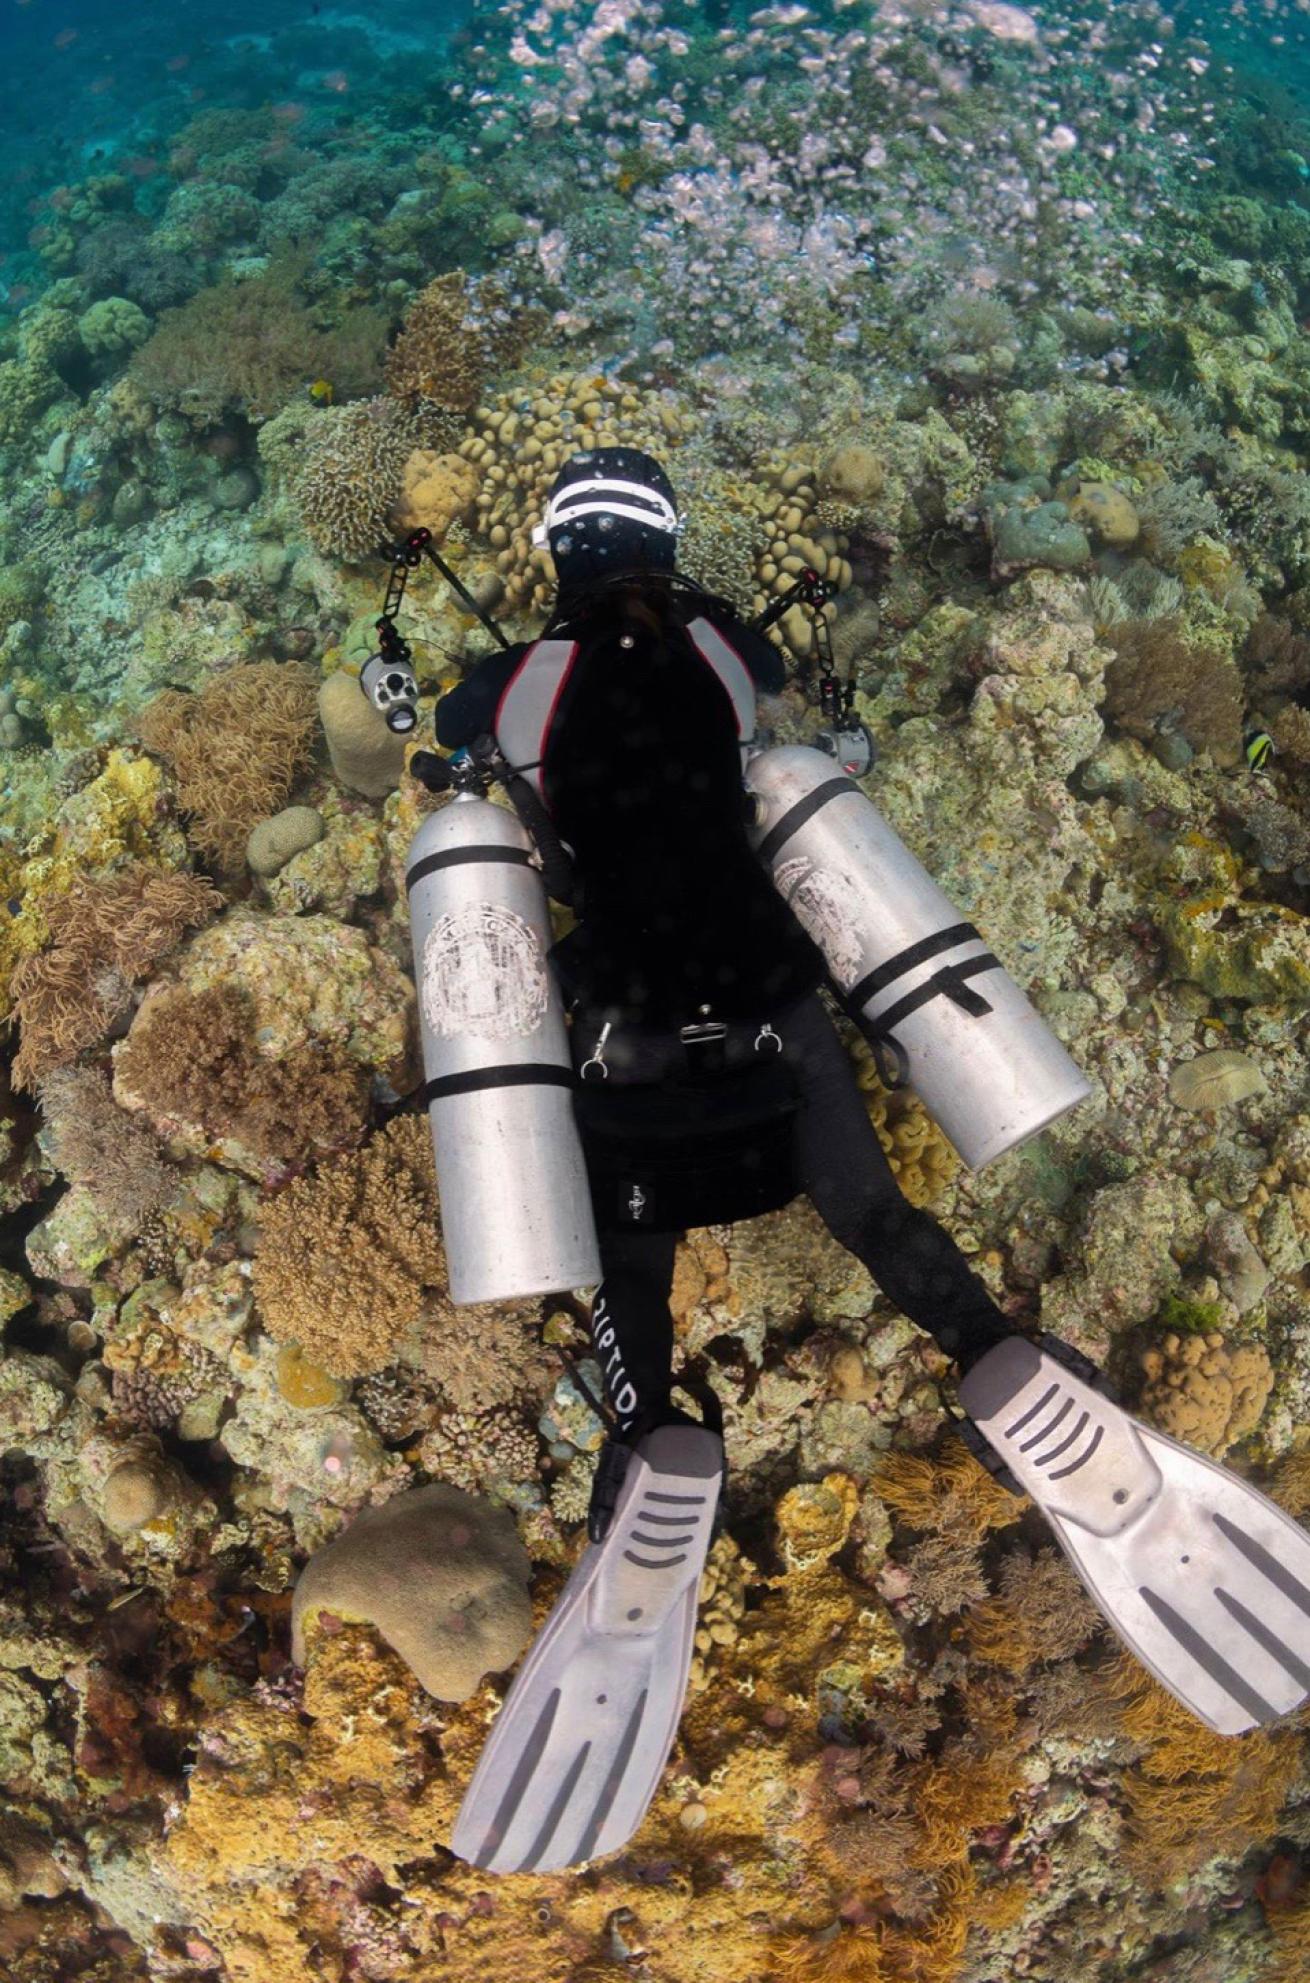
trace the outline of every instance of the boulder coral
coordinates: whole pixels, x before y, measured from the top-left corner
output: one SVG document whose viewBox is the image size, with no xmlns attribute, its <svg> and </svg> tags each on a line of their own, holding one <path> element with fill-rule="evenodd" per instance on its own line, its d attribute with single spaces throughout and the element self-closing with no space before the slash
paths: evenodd
<svg viewBox="0 0 1310 1983">
<path fill-rule="evenodd" d="M 466 1701 L 486 1675 L 512 1668 L 528 1641 L 533 1613 L 528 1593 L 530 1562 L 510 1515 L 446 1483 L 438 1482 L 390 1498 L 382 1506 L 361 1511 L 338 1538 L 310 1558 L 297 1583 L 292 1611 L 292 1656 L 303 1666 L 310 1655 L 315 1626 L 323 1627 L 325 1613 L 334 1620 L 373 1625 L 434 1698 L 452 1702 Z"/>
</svg>

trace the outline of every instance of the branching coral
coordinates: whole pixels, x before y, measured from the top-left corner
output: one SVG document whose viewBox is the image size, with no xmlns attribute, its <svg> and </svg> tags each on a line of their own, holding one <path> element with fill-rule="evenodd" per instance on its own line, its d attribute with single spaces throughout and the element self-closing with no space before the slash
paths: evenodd
<svg viewBox="0 0 1310 1983">
<path fill-rule="evenodd" d="M 1229 656 L 1213 647 L 1191 643 L 1181 621 L 1162 619 L 1121 621 L 1108 628 L 1102 636 L 1117 656 L 1105 672 L 1105 711 L 1124 732 L 1149 743 L 1163 728 L 1176 727 L 1195 751 L 1210 751 L 1222 765 L 1240 761 L 1243 706 L 1241 675 Z"/>
<path fill-rule="evenodd" d="M 270 1335 L 297 1342 L 331 1374 L 350 1376 L 381 1368 L 393 1360 L 395 1340 L 420 1319 L 425 1291 L 443 1283 L 445 1273 L 430 1130 L 424 1117 L 399 1117 L 356 1154 L 337 1158 L 263 1202 L 254 1272 L 255 1296 Z"/>
<path fill-rule="evenodd" d="M 17 1087 L 31 1089 L 53 1069 L 66 1064 L 103 1037 L 130 999 L 129 987 L 144 977 L 176 945 L 185 931 L 209 920 L 223 905 L 211 883 L 199 877 L 135 864 L 104 880 L 79 882 L 48 910 L 48 946 L 16 967 L 12 980 L 13 1008 L 21 1030 L 21 1044 L 12 1069 Z"/>
<path fill-rule="evenodd" d="M 121 1091 L 155 1117 L 198 1126 L 212 1139 L 230 1137 L 257 1156 L 279 1164 L 301 1164 L 357 1142 L 365 1130 L 369 1087 L 368 1072 L 337 1043 L 308 1043 L 280 1058 L 262 1052 L 256 1042 L 256 1013 L 251 993 L 236 984 L 220 984 L 197 992 L 180 985 L 167 987 L 147 1000 L 117 1056 L 115 1072 Z"/>
<path fill-rule="evenodd" d="M 167 760 L 177 781 L 179 804 L 190 817 L 188 833 L 194 847 L 232 873 L 243 869 L 246 842 L 254 824 L 283 807 L 295 778 L 309 762 L 316 726 L 316 683 L 312 669 L 297 663 L 255 662 L 215 673 L 196 694 L 167 690 L 147 706 L 138 722 L 145 748 Z"/>
<path fill-rule="evenodd" d="M 500 287 L 486 280 L 474 284 L 460 269 L 436 277 L 415 299 L 385 363 L 387 389 L 414 411 L 427 401 L 465 413 L 477 405 L 485 378 L 492 370 L 514 363 L 537 328 L 536 318 L 513 310 Z"/>
<path fill-rule="evenodd" d="M 1151 558 L 1166 566 L 1174 565 L 1180 553 L 1200 535 L 1218 539 L 1222 534 L 1222 520 L 1215 499 L 1199 478 L 1193 476 L 1180 481 L 1164 479 L 1150 485 L 1137 499 L 1136 506 L 1140 528 L 1140 548 Z"/>
<path fill-rule="evenodd" d="M 293 494 L 304 526 L 314 546 L 329 556 L 358 559 L 374 556 L 391 535 L 390 512 L 401 493 L 405 464 L 420 445 L 421 425 L 407 408 L 394 399 L 379 396 L 322 412 L 308 429 L 293 482 Z"/>
<path fill-rule="evenodd" d="M 92 1068 L 53 1069 L 40 1083 L 39 1098 L 46 1122 L 51 1156 L 62 1173 L 73 1183 L 86 1185 L 96 1205 L 114 1223 L 132 1229 L 173 1192 L 178 1174 L 161 1159 L 153 1137 L 114 1101 L 107 1078 Z"/>
</svg>

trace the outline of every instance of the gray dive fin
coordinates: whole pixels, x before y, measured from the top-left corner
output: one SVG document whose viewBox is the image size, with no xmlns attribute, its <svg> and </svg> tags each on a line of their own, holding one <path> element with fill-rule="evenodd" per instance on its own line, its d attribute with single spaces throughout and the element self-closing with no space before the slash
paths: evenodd
<svg viewBox="0 0 1310 1983">
<path fill-rule="evenodd" d="M 1264 1495 L 1227 1469 L 1135 1419 L 1038 1344 L 1016 1335 L 986 1352 L 959 1385 L 960 1402 L 979 1431 L 1041 1510 L 1091 1596 L 1131 1651 L 1180 1702 L 1218 1733 L 1236 1734 L 1288 1714 L 1310 1694 L 1310 1535 Z"/>
<path fill-rule="evenodd" d="M 636 1442 L 604 1542 L 587 1544 L 504 1700 L 468 1787 L 452 1833 L 451 1851 L 490 1872 L 544 1872 L 584 1862 L 622 1847 L 636 1831 L 656 1790 L 677 1730 L 690 1671 L 699 1593 L 721 1483 L 722 1439 L 709 1428 L 677 1423 L 658 1426 Z"/>
</svg>

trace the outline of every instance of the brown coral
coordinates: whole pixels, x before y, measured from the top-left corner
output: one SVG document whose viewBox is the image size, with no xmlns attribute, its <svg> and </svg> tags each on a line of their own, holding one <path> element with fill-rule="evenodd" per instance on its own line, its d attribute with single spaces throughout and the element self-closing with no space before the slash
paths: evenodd
<svg viewBox="0 0 1310 1983">
<path fill-rule="evenodd" d="M 1258 701 L 1267 696 L 1294 695 L 1310 686 L 1310 641 L 1297 632 L 1287 619 L 1268 612 L 1259 615 L 1250 628 L 1242 655 L 1243 668 L 1254 700 Z"/>
<path fill-rule="evenodd" d="M 1148 743 L 1163 730 L 1175 727 L 1196 752 L 1209 751 L 1220 765 L 1240 763 L 1243 713 L 1243 683 L 1232 657 L 1211 647 L 1191 643 L 1179 619 L 1123 620 L 1106 629 L 1104 638 L 1116 655 L 1105 671 L 1105 711 L 1124 732 Z"/>
<path fill-rule="evenodd" d="M 278 1340 L 295 1340 L 332 1375 L 354 1376 L 391 1363 L 396 1339 L 421 1319 L 425 1291 L 442 1284 L 445 1274 L 430 1131 L 425 1118 L 412 1116 L 395 1119 L 358 1153 L 333 1160 L 263 1202 L 253 1284 L 266 1327 Z"/>
<path fill-rule="evenodd" d="M 15 967 L 12 982 L 13 1008 L 21 1030 L 21 1044 L 12 1069 L 15 1086 L 31 1090 L 53 1069 L 66 1064 L 102 1038 L 121 1014 L 128 986 L 141 980 L 178 942 L 185 931 L 206 922 L 223 904 L 211 884 L 201 877 L 134 864 L 109 878 L 76 882 L 67 895 L 49 906 L 47 946 Z"/>
<path fill-rule="evenodd" d="M 1272 1389 L 1273 1373 L 1268 1355 L 1259 1343 L 1229 1347 L 1220 1331 L 1182 1336 L 1171 1330 L 1158 1345 L 1143 1350 L 1139 1361 L 1147 1380 L 1140 1399 L 1143 1415 L 1171 1436 L 1218 1459 L 1257 1426 Z"/>
<path fill-rule="evenodd" d="M 114 1223 L 133 1229 L 174 1191 L 178 1173 L 162 1161 L 153 1136 L 114 1101 L 109 1082 L 101 1072 L 85 1067 L 54 1069 L 40 1082 L 39 1097 L 47 1128 L 50 1153 L 59 1170 L 73 1183 L 86 1186 L 99 1210 Z"/>
<path fill-rule="evenodd" d="M 427 401 L 462 412 L 470 411 L 479 401 L 485 377 L 496 367 L 515 362 L 536 325 L 525 313 L 514 313 L 501 289 L 487 279 L 475 284 L 459 269 L 437 277 L 415 298 L 386 360 L 387 390 L 415 410 Z"/>
<path fill-rule="evenodd" d="M 394 535 L 390 511 L 402 492 L 405 465 L 420 444 L 421 427 L 406 406 L 383 395 L 323 412 L 310 430 L 291 486 L 304 528 L 317 549 L 329 556 L 359 560 L 373 557 Z"/>
<path fill-rule="evenodd" d="M 233 874 L 243 871 L 246 842 L 254 825 L 283 807 L 294 780 L 309 762 L 316 726 L 316 682 L 312 669 L 297 663 L 256 662 L 237 666 L 212 675 L 197 694 L 167 690 L 146 707 L 139 720 L 139 732 L 147 750 L 168 760 L 176 780 L 180 805 L 189 816 L 188 837 L 197 849 Z"/>
<path fill-rule="evenodd" d="M 279 1165 L 302 1164 L 359 1141 L 367 1123 L 369 1073 L 338 1044 L 311 1042 L 277 1059 L 257 1046 L 255 1003 L 248 989 L 229 982 L 198 991 L 176 984 L 149 996 L 117 1054 L 115 1072 L 120 1092 L 155 1118 L 200 1127 L 210 1139 L 229 1137 L 258 1157 Z"/>
</svg>

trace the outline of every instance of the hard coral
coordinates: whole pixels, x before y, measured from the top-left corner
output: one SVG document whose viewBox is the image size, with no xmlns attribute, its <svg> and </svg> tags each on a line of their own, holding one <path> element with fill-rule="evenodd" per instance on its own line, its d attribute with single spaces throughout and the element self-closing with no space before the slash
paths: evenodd
<svg viewBox="0 0 1310 1983">
<path fill-rule="evenodd" d="M 79 882 L 48 911 L 49 941 L 45 949 L 16 966 L 12 981 L 14 1011 L 21 1029 L 21 1044 L 12 1069 L 16 1087 L 31 1089 L 51 1070 L 66 1064 L 102 1038 L 120 1012 L 127 987 L 141 979 L 178 943 L 184 931 L 208 920 L 222 905 L 210 882 L 192 874 L 172 873 L 134 864 L 110 879 Z"/>
<path fill-rule="evenodd" d="M 1267 1352 L 1258 1343 L 1229 1347 L 1220 1331 L 1182 1336 L 1170 1330 L 1158 1345 L 1141 1352 L 1140 1363 L 1147 1380 L 1140 1399 L 1143 1415 L 1173 1437 L 1219 1459 L 1257 1426 L 1273 1386 L 1273 1372 Z"/>
<path fill-rule="evenodd" d="M 295 1340 L 332 1374 L 352 1376 L 381 1368 L 392 1360 L 395 1340 L 420 1319 L 425 1291 L 443 1282 L 445 1274 L 430 1131 L 424 1117 L 396 1118 L 358 1154 L 335 1159 L 263 1203 L 254 1273 L 255 1296 L 270 1334 L 281 1340 Z"/>
<path fill-rule="evenodd" d="M 514 1664 L 530 1635 L 532 1608 L 528 1592 L 530 1564 L 510 1514 L 443 1482 L 403 1493 L 357 1515 L 346 1530 L 312 1557 L 297 1583 L 292 1613 L 292 1649 L 297 1663 L 306 1664 L 307 1638 L 320 1614 L 375 1626 L 432 1696 L 450 1702 L 467 1700 L 487 1673 L 499 1673 Z"/>
<path fill-rule="evenodd" d="M 382 395 L 346 406 L 324 410 L 308 430 L 299 464 L 293 476 L 293 494 L 304 526 L 314 546 L 327 555 L 349 559 L 371 558 L 394 536 L 390 512 L 402 493 L 405 466 L 420 442 L 420 424 L 405 406 Z"/>
<path fill-rule="evenodd" d="M 386 361 L 387 390 L 413 410 L 428 402 L 465 413 L 479 401 L 485 378 L 493 369 L 516 362 L 536 326 L 535 320 L 512 310 L 504 293 L 491 281 L 472 282 L 461 269 L 436 277 L 415 299 Z"/>
<path fill-rule="evenodd" d="M 249 831 L 285 802 L 296 775 L 308 765 L 315 729 L 315 679 L 311 668 L 297 663 L 255 662 L 215 673 L 196 694 L 167 690 L 147 706 L 138 722 L 145 748 L 167 760 L 177 782 L 179 803 L 190 816 L 188 834 L 194 846 L 233 874 L 242 870 Z"/>
</svg>

